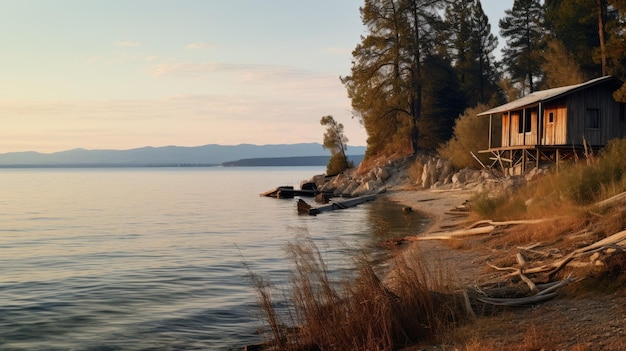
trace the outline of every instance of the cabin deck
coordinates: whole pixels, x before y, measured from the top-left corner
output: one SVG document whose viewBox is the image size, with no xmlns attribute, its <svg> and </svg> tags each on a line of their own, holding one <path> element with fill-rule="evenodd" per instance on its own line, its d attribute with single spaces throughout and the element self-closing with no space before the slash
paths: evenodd
<svg viewBox="0 0 626 351">
<path fill-rule="evenodd" d="M 523 172 L 530 166 L 538 168 L 543 164 L 555 164 L 558 172 L 561 162 L 569 160 L 575 160 L 584 157 L 587 153 L 592 153 L 599 148 L 580 145 L 517 145 L 515 146 L 509 146 L 493 148 L 479 151 L 479 153 L 492 153 L 490 158 L 491 162 L 490 169 L 499 166 L 502 170 L 520 167 Z"/>
</svg>

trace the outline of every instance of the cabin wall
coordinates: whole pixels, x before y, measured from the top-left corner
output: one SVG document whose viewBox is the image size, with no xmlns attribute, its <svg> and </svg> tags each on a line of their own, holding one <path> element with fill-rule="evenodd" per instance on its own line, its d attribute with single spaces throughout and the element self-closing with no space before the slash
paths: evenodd
<svg viewBox="0 0 626 351">
<path fill-rule="evenodd" d="M 567 111 L 566 100 L 555 102 L 545 104 L 543 108 L 544 112 L 543 117 L 542 145 L 563 145 L 567 144 Z"/>
<path fill-rule="evenodd" d="M 530 114 L 530 120 L 531 124 L 529 132 L 524 133 L 523 145 L 538 145 L 538 119 L 537 121 L 538 113 L 538 108 L 533 109 L 527 109 L 525 114 Z"/>
<path fill-rule="evenodd" d="M 584 139 L 587 144 L 595 146 L 603 146 L 610 140 L 614 138 L 622 138 L 626 137 L 626 122 L 622 116 L 622 106 L 614 100 L 612 96 L 613 88 L 606 85 L 600 85 L 569 95 L 567 99 L 568 116 L 569 124 L 567 130 L 567 144 L 582 144 Z"/>
<path fill-rule="evenodd" d="M 536 107 L 527 109 L 511 111 L 507 114 L 503 114 L 502 119 L 502 146 L 512 146 L 533 145 L 537 145 L 538 125 L 537 117 L 538 115 L 538 111 Z"/>
<path fill-rule="evenodd" d="M 587 87 L 541 104 L 541 115 L 537 105 L 523 109 L 508 111 L 498 115 L 493 115 L 492 123 L 491 148 L 544 145 L 564 146 L 581 145 L 583 141 L 592 146 L 605 146 L 609 140 L 616 138 L 626 138 L 626 104 L 616 102 L 611 94 L 620 86 L 614 80 L 605 83 Z M 494 122 L 500 123 L 499 129 Z M 523 123 L 529 123 L 528 127 Z M 521 123 L 525 118 L 526 122 Z"/>
<path fill-rule="evenodd" d="M 501 119 L 502 128 L 501 141 L 501 146 L 506 147 L 511 145 L 510 130 L 511 122 L 509 113 L 503 113 Z"/>
</svg>

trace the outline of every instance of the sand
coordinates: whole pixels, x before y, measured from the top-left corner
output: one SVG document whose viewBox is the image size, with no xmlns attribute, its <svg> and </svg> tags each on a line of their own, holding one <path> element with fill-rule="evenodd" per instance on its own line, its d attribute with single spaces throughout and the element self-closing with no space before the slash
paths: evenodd
<svg viewBox="0 0 626 351">
<path fill-rule="evenodd" d="M 462 189 L 454 190 L 419 190 L 404 187 L 390 190 L 386 195 L 390 200 L 412 208 L 414 210 L 420 211 L 426 214 L 431 220 L 430 224 L 422 235 L 426 235 L 444 231 L 460 226 L 468 220 L 467 216 L 451 213 L 462 206 L 474 193 L 474 191 Z"/>
</svg>

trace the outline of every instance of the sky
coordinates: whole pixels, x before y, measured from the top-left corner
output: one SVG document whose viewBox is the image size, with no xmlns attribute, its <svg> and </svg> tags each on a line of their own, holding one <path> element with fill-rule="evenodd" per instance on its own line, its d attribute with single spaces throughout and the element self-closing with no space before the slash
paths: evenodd
<svg viewBox="0 0 626 351">
<path fill-rule="evenodd" d="M 350 145 L 366 145 L 366 132 L 351 112 L 350 100 L 338 77 L 350 74 L 352 51 L 365 31 L 358 15 L 362 0 L 0 0 L 0 132 L 0 153 L 23 151 L 54 152 L 77 148 L 122 150 L 150 146 L 197 146 L 209 144 L 235 145 L 244 143 L 261 145 L 322 142 L 325 129 L 319 122 L 322 116 L 331 115 L 342 124 Z M 483 7 L 489 18 L 495 35 L 498 21 L 514 1 L 482 0 Z"/>
</svg>

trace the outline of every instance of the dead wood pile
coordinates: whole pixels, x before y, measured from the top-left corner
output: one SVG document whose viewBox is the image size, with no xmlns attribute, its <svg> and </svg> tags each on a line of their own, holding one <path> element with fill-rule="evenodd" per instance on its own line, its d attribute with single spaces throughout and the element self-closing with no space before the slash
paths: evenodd
<svg viewBox="0 0 626 351">
<path fill-rule="evenodd" d="M 612 255 L 626 251 L 626 229 L 591 244 L 574 250 L 566 254 L 561 254 L 550 251 L 541 251 L 543 243 L 537 243 L 518 248 L 515 259 L 516 265 L 509 267 L 499 267 L 489 263 L 485 263 L 496 271 L 507 272 L 501 277 L 504 281 L 483 286 L 470 288 L 463 292 L 468 311 L 473 312 L 472 308 L 477 309 L 482 305 L 501 306 L 519 306 L 534 305 L 557 296 L 557 290 L 573 282 L 581 280 L 570 275 L 560 280 L 555 280 L 557 276 L 566 266 L 579 267 L 602 266 L 607 259 Z M 423 236 L 402 238 L 406 241 L 445 240 L 464 238 L 479 235 L 493 234 L 498 229 L 510 227 L 516 225 L 532 225 L 552 221 L 558 218 L 548 219 L 524 220 L 500 222 L 488 220 L 478 221 L 461 229 L 428 234 Z M 626 193 L 622 193 L 606 202 L 598 203 L 597 206 L 605 206 L 626 200 Z"/>
</svg>

